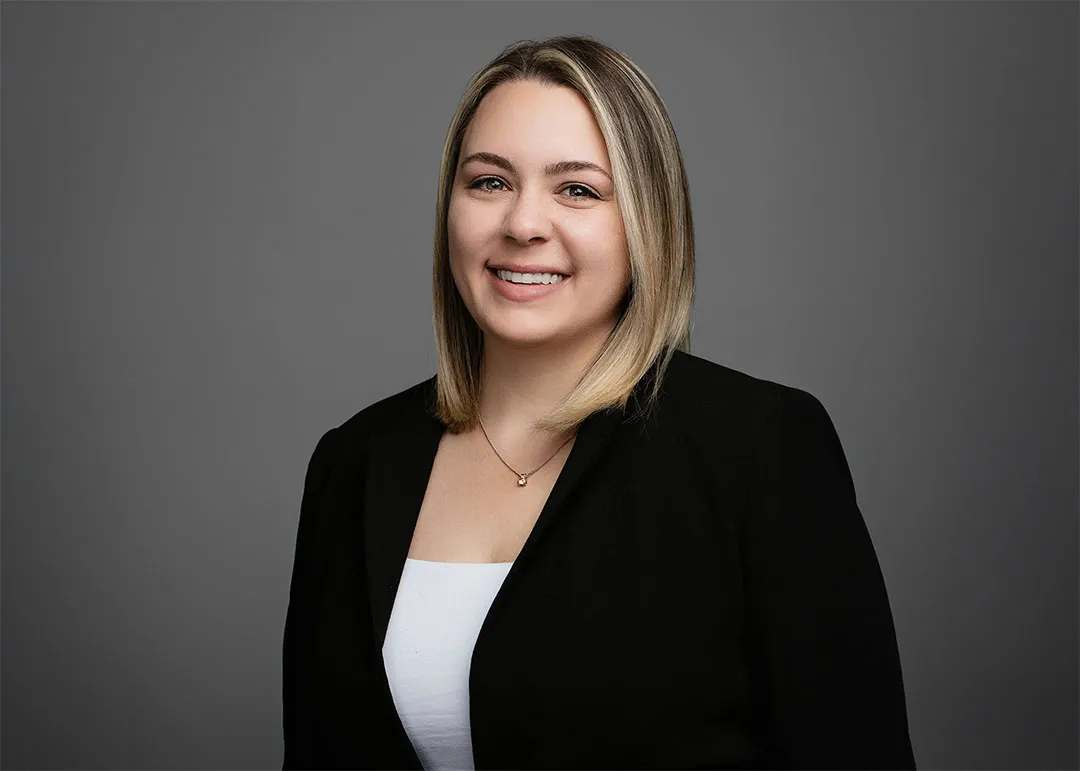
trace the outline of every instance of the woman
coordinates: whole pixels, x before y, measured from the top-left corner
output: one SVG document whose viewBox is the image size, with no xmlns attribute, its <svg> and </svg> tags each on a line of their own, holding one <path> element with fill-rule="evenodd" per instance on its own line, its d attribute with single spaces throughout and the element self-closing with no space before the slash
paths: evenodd
<svg viewBox="0 0 1080 771">
<path fill-rule="evenodd" d="M 644 74 L 624 55 L 588 38 L 566 37 L 511 45 L 474 78 L 449 128 L 440 177 L 434 271 L 437 376 L 366 408 L 318 441 L 305 480 L 284 643 L 284 768 L 914 768 L 896 638 L 883 578 L 860 511 L 843 450 L 828 414 L 815 396 L 689 355 L 689 321 L 694 293 L 693 232 L 687 182 L 678 143 L 663 104 Z"/>
</svg>

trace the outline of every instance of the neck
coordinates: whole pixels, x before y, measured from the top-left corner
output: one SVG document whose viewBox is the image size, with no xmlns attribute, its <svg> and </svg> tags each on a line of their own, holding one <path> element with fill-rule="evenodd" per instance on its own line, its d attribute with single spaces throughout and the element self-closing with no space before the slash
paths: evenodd
<svg viewBox="0 0 1080 771">
<path fill-rule="evenodd" d="M 490 434 L 492 428 L 502 434 L 520 435 L 529 433 L 533 422 L 551 411 L 573 388 L 599 352 L 606 336 L 555 345 L 521 347 L 508 344 L 489 335 L 485 338 L 481 377 L 481 417 Z"/>
</svg>

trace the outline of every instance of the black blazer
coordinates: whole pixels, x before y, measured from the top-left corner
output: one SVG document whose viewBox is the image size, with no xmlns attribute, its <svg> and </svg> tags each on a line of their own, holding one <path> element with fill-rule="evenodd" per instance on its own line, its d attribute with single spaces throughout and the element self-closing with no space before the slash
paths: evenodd
<svg viewBox="0 0 1080 771">
<path fill-rule="evenodd" d="M 472 654 L 469 688 L 472 739 L 476 769 L 915 768 L 894 626 L 882 573 L 860 510 L 841 442 L 823 405 L 805 391 L 756 378 L 683 352 L 673 354 L 657 410 L 643 423 L 633 412 L 656 367 L 639 383 L 628 410 L 596 412 L 586 420 L 537 521 L 489 609 Z M 306 472 L 283 645 L 284 768 L 423 768 L 395 710 L 381 654 L 392 605 L 443 428 L 432 413 L 435 377 L 372 405 L 320 438 Z"/>
</svg>

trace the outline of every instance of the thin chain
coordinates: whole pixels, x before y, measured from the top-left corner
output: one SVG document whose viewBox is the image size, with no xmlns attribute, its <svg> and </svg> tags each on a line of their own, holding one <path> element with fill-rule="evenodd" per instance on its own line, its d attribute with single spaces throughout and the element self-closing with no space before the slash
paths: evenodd
<svg viewBox="0 0 1080 771">
<path fill-rule="evenodd" d="M 549 463 L 574 436 L 572 435 L 543 463 L 531 472 L 526 473 L 518 472 L 505 461 L 497 450 L 487 434 L 482 422 L 478 419 L 481 429 L 489 445 L 503 464 L 517 476 L 522 480 L 526 480 Z"/>
</svg>

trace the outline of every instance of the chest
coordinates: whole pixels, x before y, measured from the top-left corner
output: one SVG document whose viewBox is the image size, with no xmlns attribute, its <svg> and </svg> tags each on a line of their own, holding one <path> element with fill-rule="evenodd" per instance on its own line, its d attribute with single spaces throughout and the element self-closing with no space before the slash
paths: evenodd
<svg viewBox="0 0 1080 771">
<path fill-rule="evenodd" d="M 557 473 L 539 473 L 522 489 L 506 466 L 472 460 L 483 473 L 473 473 L 455 453 L 445 453 L 433 466 L 411 545 L 412 558 L 443 562 L 516 562 L 474 623 L 448 609 L 477 591 L 475 584 L 455 582 L 453 569 L 429 567 L 445 578 L 424 593 L 434 608 L 425 618 L 447 617 L 449 625 L 478 631 L 456 686 L 464 696 L 477 768 L 564 767 L 570 757 L 576 767 L 749 767 L 749 749 L 741 734 L 748 707 L 749 682 L 741 647 L 741 589 L 736 546 L 724 523 L 733 503 L 730 496 L 717 499 L 685 476 L 688 462 L 670 452 L 638 461 L 614 451 L 591 465 L 573 488 L 557 488 L 536 549 L 515 560 L 551 494 Z M 453 646 L 453 634 L 430 633 L 429 647 Z M 730 737 L 733 746 L 720 749 L 715 743 L 718 736 Z M 506 753 L 519 754 L 518 765 L 510 763 Z"/>
<path fill-rule="evenodd" d="M 490 454 L 448 445 L 445 434 L 411 455 L 397 442 L 368 453 L 363 483 L 363 566 L 354 580 L 326 581 L 338 593 L 322 603 L 318 647 L 311 652 L 329 691 L 382 719 L 379 729 L 356 732 L 364 717 L 350 713 L 329 728 L 370 764 L 352 762 L 350 767 L 408 767 L 402 758 L 413 754 L 393 704 L 381 652 L 406 556 L 437 562 L 514 562 L 483 615 L 469 658 L 467 688 L 470 731 L 477 768 L 751 767 L 744 736 L 749 680 L 743 653 L 741 561 L 731 523 L 744 515 L 745 483 L 753 478 L 722 452 L 710 454 L 707 466 L 687 444 L 657 430 L 647 436 L 606 443 L 602 453 L 587 431 L 520 488 L 515 474 Z M 340 512 L 319 535 L 340 558 L 327 560 L 326 574 L 352 578 L 356 501 L 349 497 L 349 476 L 341 474 Z M 459 583 L 438 588 L 456 600 L 477 596 Z M 372 736 L 386 736 L 387 759 L 375 758 Z M 400 738 L 401 757 L 390 758 L 394 736 Z M 371 617 L 350 611 L 370 606 Z M 730 737 L 731 746 L 718 747 L 720 737 Z M 449 601 L 439 611 L 453 615 Z"/>
<path fill-rule="evenodd" d="M 408 556 L 413 559 L 441 562 L 500 563 L 513 562 L 530 534 L 547 500 L 573 445 L 572 441 L 561 449 L 521 487 L 518 483 L 518 475 L 472 437 L 462 437 L 446 434 L 440 441 L 410 544 Z"/>
</svg>

